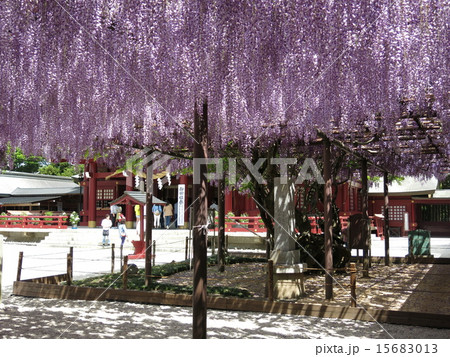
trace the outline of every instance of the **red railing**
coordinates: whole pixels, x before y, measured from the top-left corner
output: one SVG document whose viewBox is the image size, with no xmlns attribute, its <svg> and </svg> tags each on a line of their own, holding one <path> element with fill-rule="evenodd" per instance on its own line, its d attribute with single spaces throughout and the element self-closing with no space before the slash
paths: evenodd
<svg viewBox="0 0 450 357">
<path fill-rule="evenodd" d="M 34 216 L 36 215 L 28 216 L 14 216 L 0 216 L 0 228 L 37 228 L 46 229 L 50 228 L 57 229 L 62 229 L 67 228 L 67 220 L 68 216 Z"/>
<path fill-rule="evenodd" d="M 308 218 L 310 223 L 311 229 L 311 233 L 314 234 L 321 234 L 323 233 L 318 223 L 319 219 L 323 220 L 323 217 L 315 216 L 309 216 Z M 340 216 L 341 230 L 345 230 L 348 226 L 348 221 L 349 217 L 347 216 Z"/>
<path fill-rule="evenodd" d="M 266 228 L 260 217 L 258 216 L 251 217 L 247 216 L 225 216 L 225 232 L 266 232 Z M 215 217 L 216 230 L 218 226 L 218 217 Z"/>
<path fill-rule="evenodd" d="M 225 232 L 246 232 L 250 231 L 255 232 L 266 232 L 266 228 L 264 224 L 259 216 L 250 217 L 244 216 L 227 216 L 225 219 Z M 323 233 L 319 225 L 318 220 L 324 218 L 317 216 L 308 217 L 311 227 L 311 234 L 321 234 Z M 347 228 L 348 224 L 348 216 L 339 216 L 342 230 Z M 218 219 L 216 216 L 216 230 L 218 225 Z"/>
</svg>

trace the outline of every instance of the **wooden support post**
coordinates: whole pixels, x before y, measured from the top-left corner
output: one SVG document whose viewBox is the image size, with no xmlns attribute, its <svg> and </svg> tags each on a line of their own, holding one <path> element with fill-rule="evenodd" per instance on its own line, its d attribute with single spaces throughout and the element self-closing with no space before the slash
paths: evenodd
<svg viewBox="0 0 450 357">
<path fill-rule="evenodd" d="M 115 245 L 116 244 L 112 243 L 111 248 L 111 274 L 115 273 L 114 272 L 115 258 Z"/>
<path fill-rule="evenodd" d="M 74 252 L 74 248 L 72 247 L 69 248 L 69 253 L 71 257 L 71 262 L 72 278 L 73 276 L 73 268 Z"/>
<path fill-rule="evenodd" d="M 0 303 L 1 305 L 2 297 L 2 282 L 3 260 L 3 239 L 1 235 L 0 236 Z"/>
<path fill-rule="evenodd" d="M 350 263 L 350 277 L 351 297 L 351 307 L 356 307 L 357 303 L 356 302 L 356 274 L 357 272 L 356 267 L 356 263 Z"/>
<path fill-rule="evenodd" d="M 145 253 L 145 286 L 148 287 L 151 285 L 152 265 L 152 231 L 153 227 L 152 210 L 153 184 L 153 167 L 150 162 L 147 166 L 147 170 L 146 174 L 147 176 L 146 199 L 146 207 L 145 209 L 146 213 L 146 217 L 145 244 L 146 248 Z"/>
<path fill-rule="evenodd" d="M 268 262 L 268 273 L 267 292 L 267 296 L 269 301 L 273 301 L 274 299 L 274 265 L 273 260 L 269 259 Z"/>
<path fill-rule="evenodd" d="M 270 240 L 271 242 L 271 237 L 269 231 L 270 230 L 267 230 L 266 235 L 266 259 L 270 259 L 271 253 L 271 245 Z"/>
<path fill-rule="evenodd" d="M 385 266 L 389 266 L 390 264 L 390 254 L 389 249 L 390 251 L 389 242 L 390 237 L 389 226 L 389 207 L 388 184 L 388 174 L 385 170 L 384 175 L 383 183 L 384 191 L 384 230 L 383 228 L 384 234 L 385 256 Z"/>
<path fill-rule="evenodd" d="M 128 256 L 125 256 L 123 259 L 122 274 L 123 286 L 123 290 L 127 290 L 128 274 Z"/>
<path fill-rule="evenodd" d="M 67 285 L 70 286 L 72 282 L 73 272 L 73 257 L 71 253 L 68 253 L 67 256 Z"/>
<path fill-rule="evenodd" d="M 89 189 L 88 196 L 89 194 L 88 201 L 88 228 L 96 228 L 96 216 L 97 212 L 96 208 L 97 180 L 96 176 L 97 168 L 97 163 L 94 161 L 90 161 L 88 165 L 89 169 L 90 177 L 88 180 Z"/>
<path fill-rule="evenodd" d="M 121 243 L 120 250 L 120 263 L 122 267 L 123 261 L 123 246 Z"/>
<path fill-rule="evenodd" d="M 228 253 L 229 243 L 229 235 L 226 235 L 225 238 L 225 252 Z"/>
<path fill-rule="evenodd" d="M 16 281 L 20 281 L 21 279 L 22 266 L 23 260 L 23 252 L 19 252 L 18 266 L 17 273 Z"/>
<path fill-rule="evenodd" d="M 185 260 L 189 259 L 188 258 L 188 240 L 189 240 L 188 236 L 186 236 L 185 243 Z"/>
<path fill-rule="evenodd" d="M 156 250 L 156 241 L 152 241 L 152 265 L 155 266 Z"/>
<path fill-rule="evenodd" d="M 225 181 L 223 177 L 218 181 L 218 253 L 217 260 L 218 268 L 219 272 L 224 272 L 225 268 Z"/>
<path fill-rule="evenodd" d="M 363 276 L 368 278 L 370 263 L 369 259 L 370 239 L 370 225 L 368 213 L 368 183 L 367 160 L 362 158 L 361 163 L 361 170 L 362 188 L 361 192 L 362 198 L 362 210 L 363 220 L 364 224 L 362 234 L 362 239 L 364 243 L 363 254 Z"/>
<path fill-rule="evenodd" d="M 207 307 L 206 303 L 207 297 L 207 236 L 205 227 L 207 224 L 208 213 L 207 194 L 206 165 L 199 164 L 196 168 L 195 159 L 203 159 L 207 157 L 207 150 L 208 146 L 207 137 L 208 132 L 207 123 L 207 104 L 205 100 L 203 107 L 202 115 L 199 115 L 196 103 L 194 117 L 194 136 L 195 140 L 194 147 L 194 173 L 193 192 L 195 219 L 193 230 L 194 271 L 193 284 L 193 338 L 198 339 L 207 337 Z"/>
<path fill-rule="evenodd" d="M 324 167 L 323 171 L 325 184 L 324 189 L 324 227 L 325 249 L 325 267 L 326 271 L 325 280 L 325 300 L 333 300 L 333 267 L 332 244 L 333 240 L 332 229 L 332 188 L 331 165 L 331 145 L 328 139 L 324 139 L 323 160 L 323 165 Z"/>
</svg>

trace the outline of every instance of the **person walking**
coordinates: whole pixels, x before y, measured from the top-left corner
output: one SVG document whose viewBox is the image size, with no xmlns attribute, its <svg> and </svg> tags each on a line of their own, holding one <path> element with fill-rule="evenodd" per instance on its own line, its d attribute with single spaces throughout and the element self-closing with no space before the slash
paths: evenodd
<svg viewBox="0 0 450 357">
<path fill-rule="evenodd" d="M 111 214 L 110 215 L 112 223 L 112 226 L 116 226 L 116 216 L 118 212 L 119 208 L 120 207 L 116 205 L 112 205 L 111 207 L 110 205 L 110 210 Z"/>
<path fill-rule="evenodd" d="M 137 236 L 140 236 L 140 205 L 135 205 L 134 207 L 136 219 L 136 232 Z"/>
<path fill-rule="evenodd" d="M 161 228 L 160 219 L 161 213 L 162 211 L 160 206 L 155 204 L 152 206 L 152 210 L 154 217 L 154 228 Z"/>
<path fill-rule="evenodd" d="M 127 237 L 127 231 L 125 223 L 125 219 L 121 219 L 118 224 L 118 228 L 119 234 L 121 241 L 121 248 L 122 248 Z"/>
<path fill-rule="evenodd" d="M 118 228 L 119 236 L 121 240 L 120 251 L 120 255 L 121 267 L 123 263 L 123 248 L 125 241 L 127 237 L 127 233 L 126 224 L 125 226 L 126 221 L 125 218 L 123 218 L 119 220 L 117 228 Z"/>
<path fill-rule="evenodd" d="M 122 220 L 123 220 L 125 224 L 125 217 L 123 213 L 122 212 L 122 207 L 118 206 L 116 215 L 116 219 L 115 221 L 117 226 L 118 228 L 118 226 Z"/>
<path fill-rule="evenodd" d="M 173 207 L 171 203 L 169 201 L 168 203 L 164 208 L 163 210 L 165 219 L 165 223 L 166 229 L 169 229 L 170 224 L 173 214 Z"/>
<path fill-rule="evenodd" d="M 103 231 L 103 238 L 102 245 L 105 246 L 109 245 L 109 233 L 110 229 L 112 226 L 112 222 L 108 213 L 102 221 L 101 220 L 101 224 Z"/>
</svg>

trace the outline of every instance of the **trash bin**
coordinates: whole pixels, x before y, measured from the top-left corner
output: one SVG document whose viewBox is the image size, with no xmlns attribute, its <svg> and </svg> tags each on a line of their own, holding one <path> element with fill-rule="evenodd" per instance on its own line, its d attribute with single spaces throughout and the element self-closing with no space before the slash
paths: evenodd
<svg viewBox="0 0 450 357">
<path fill-rule="evenodd" d="M 409 248 L 409 254 L 414 256 L 423 255 L 430 255 L 430 231 L 418 229 L 414 231 L 409 232 L 408 236 Z"/>
</svg>

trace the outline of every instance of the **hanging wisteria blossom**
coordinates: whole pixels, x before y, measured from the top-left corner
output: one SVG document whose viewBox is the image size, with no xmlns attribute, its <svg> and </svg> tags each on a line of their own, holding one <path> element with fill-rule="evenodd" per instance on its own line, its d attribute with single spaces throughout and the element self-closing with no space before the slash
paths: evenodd
<svg viewBox="0 0 450 357">
<path fill-rule="evenodd" d="M 280 138 L 280 152 L 314 139 L 318 130 L 330 136 L 338 129 L 341 134 L 364 132 L 386 137 L 395 137 L 397 123 L 402 114 L 401 103 L 407 101 L 412 112 L 429 104 L 431 97 L 435 117 L 440 121 L 440 136 L 434 138 L 441 147 L 441 157 L 450 155 L 449 131 L 450 5 L 448 0 L 376 0 L 370 1 L 284 0 L 146 0 L 2 0 L 0 7 L 0 145 L 20 146 L 28 153 L 42 154 L 50 158 L 77 161 L 87 153 L 108 153 L 106 160 L 116 163 L 124 159 L 130 147 L 157 147 L 161 149 L 192 148 L 193 110 L 195 102 L 207 99 L 211 148 L 217 155 L 231 142 L 246 154 L 256 147 L 269 147 Z M 400 173 L 417 173 L 421 151 L 412 144 L 411 157 L 405 157 L 401 166 L 388 154 L 399 146 L 398 139 L 380 142 L 380 155 L 373 160 Z M 442 169 L 438 154 L 430 169 L 438 172 Z"/>
</svg>

